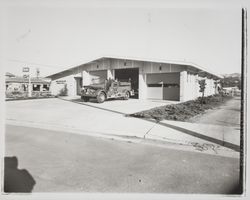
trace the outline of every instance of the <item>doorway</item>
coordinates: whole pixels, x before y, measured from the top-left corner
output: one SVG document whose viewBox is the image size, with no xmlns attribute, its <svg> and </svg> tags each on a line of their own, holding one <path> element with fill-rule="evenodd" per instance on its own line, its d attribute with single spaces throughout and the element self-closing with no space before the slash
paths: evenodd
<svg viewBox="0 0 250 200">
<path fill-rule="evenodd" d="M 75 77 L 76 83 L 76 93 L 77 95 L 81 95 L 82 81 L 82 77 Z"/>
<path fill-rule="evenodd" d="M 138 98 L 138 93 L 139 83 L 138 79 L 139 75 L 139 68 L 126 68 L 124 69 L 115 69 L 115 79 L 118 79 L 120 81 L 127 81 L 131 80 L 131 86 L 135 93 L 135 96 L 130 97 L 133 98 L 139 99 Z"/>
</svg>

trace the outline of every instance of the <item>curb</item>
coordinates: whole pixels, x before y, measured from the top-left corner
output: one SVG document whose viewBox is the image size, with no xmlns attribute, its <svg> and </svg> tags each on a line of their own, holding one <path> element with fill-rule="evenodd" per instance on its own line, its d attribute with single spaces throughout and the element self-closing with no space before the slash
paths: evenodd
<svg viewBox="0 0 250 200">
<path fill-rule="evenodd" d="M 4 100 L 6 101 L 14 101 L 29 100 L 44 99 L 46 99 L 57 98 L 53 96 L 54 97 L 42 97 L 36 98 L 38 97 L 23 98 L 15 98 L 17 99 L 13 98 L 8 98 Z"/>
<path fill-rule="evenodd" d="M 210 143 L 199 143 L 195 142 L 195 143 L 179 140 L 173 140 L 166 138 L 162 138 L 153 136 L 145 137 L 146 138 L 135 136 L 119 135 L 97 132 L 89 131 L 78 129 L 74 127 L 61 126 L 50 124 L 51 125 L 39 123 L 25 122 L 7 120 L 5 125 L 22 126 L 27 127 L 44 129 L 52 131 L 61 131 L 75 134 L 88 136 L 92 137 L 103 138 L 111 140 L 115 140 L 125 142 L 139 144 L 137 143 L 148 145 L 156 146 L 164 148 L 169 148 L 177 150 L 187 151 L 199 153 L 203 153 L 218 156 L 230 157 L 235 158 L 239 158 L 239 153 L 223 146 Z"/>
</svg>

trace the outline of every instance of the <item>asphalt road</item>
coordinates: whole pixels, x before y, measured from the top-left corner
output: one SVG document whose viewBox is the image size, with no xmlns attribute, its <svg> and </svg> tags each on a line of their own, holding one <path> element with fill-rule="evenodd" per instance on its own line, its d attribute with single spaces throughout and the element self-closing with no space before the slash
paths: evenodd
<svg viewBox="0 0 250 200">
<path fill-rule="evenodd" d="M 6 163 L 5 173 L 7 182 L 6 185 L 9 192 L 15 191 L 24 192 L 125 192 L 176 193 L 202 193 L 225 194 L 234 193 L 237 187 L 239 179 L 239 159 L 171 149 L 169 148 L 150 145 L 118 141 L 63 132 L 50 131 L 43 129 L 31 128 L 19 126 L 6 125 Z"/>
</svg>

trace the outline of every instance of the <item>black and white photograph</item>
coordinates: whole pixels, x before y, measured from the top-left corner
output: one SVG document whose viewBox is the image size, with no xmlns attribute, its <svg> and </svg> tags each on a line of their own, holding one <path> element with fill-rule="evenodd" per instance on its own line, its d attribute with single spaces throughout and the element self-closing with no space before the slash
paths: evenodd
<svg viewBox="0 0 250 200">
<path fill-rule="evenodd" d="M 153 195 L 151 199 L 161 197 L 165 199 L 171 195 L 191 198 L 197 195 L 212 197 L 246 197 L 247 125 L 247 29 L 249 12 L 246 1 L 201 1 L 177 3 L 173 1 L 125 0 L 76 0 L 48 1 L 12 0 L 0 2 L 1 112 L 1 198 L 14 198 L 31 199 L 37 197 L 44 199 L 52 194 L 58 194 L 60 199 L 66 195 L 71 199 L 78 196 L 116 194 L 120 197 L 128 195 L 137 195 L 141 198 Z"/>
</svg>

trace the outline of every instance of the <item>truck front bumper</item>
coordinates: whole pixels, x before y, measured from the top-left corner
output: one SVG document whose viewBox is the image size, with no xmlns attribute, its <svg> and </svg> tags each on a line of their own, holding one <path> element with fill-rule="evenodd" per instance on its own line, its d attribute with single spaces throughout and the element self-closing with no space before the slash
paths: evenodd
<svg viewBox="0 0 250 200">
<path fill-rule="evenodd" d="M 81 93 L 81 97 L 87 97 L 92 98 L 96 98 L 98 96 L 95 94 L 91 94 Z"/>
</svg>

